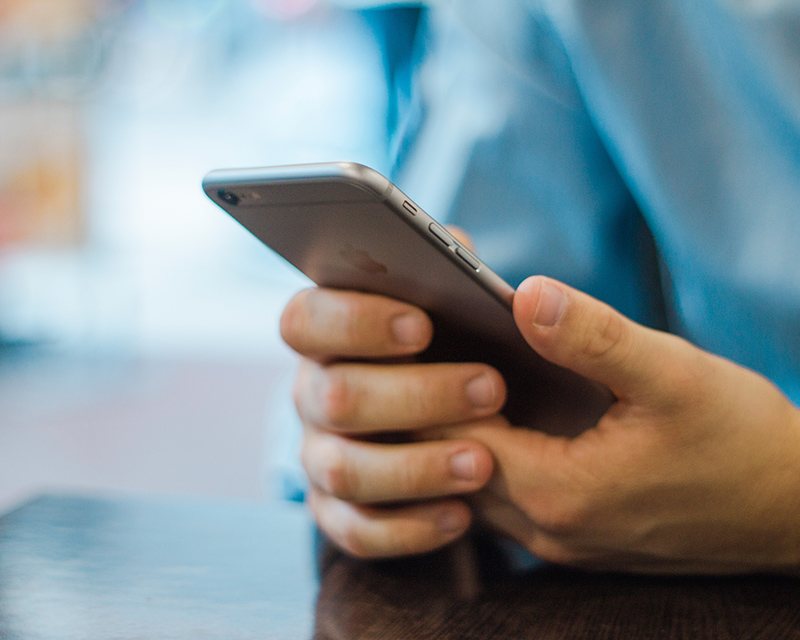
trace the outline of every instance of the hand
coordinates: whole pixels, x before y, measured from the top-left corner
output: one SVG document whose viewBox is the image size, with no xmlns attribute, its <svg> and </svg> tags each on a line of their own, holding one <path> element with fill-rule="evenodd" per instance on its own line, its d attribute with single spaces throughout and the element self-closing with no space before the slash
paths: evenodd
<svg viewBox="0 0 800 640">
<path fill-rule="evenodd" d="M 303 357 L 295 387 L 295 402 L 304 425 L 303 460 L 311 485 L 309 504 L 321 528 L 342 548 L 356 556 L 387 556 L 422 552 L 437 548 L 461 536 L 470 527 L 472 512 L 462 497 L 483 488 L 493 472 L 490 452 L 478 442 L 453 438 L 444 441 L 395 444 L 374 441 L 435 426 L 494 416 L 505 402 L 505 384 L 497 371 L 483 364 L 417 364 L 411 357 L 427 348 L 432 336 L 432 323 L 422 311 L 410 305 L 379 296 L 313 288 L 297 295 L 287 306 L 280 322 L 283 339 Z"/>
<path fill-rule="evenodd" d="M 541 557 L 556 562 L 592 568 L 665 573 L 705 572 L 796 571 L 800 568 L 800 413 L 771 382 L 751 371 L 703 351 L 677 337 L 638 326 L 605 305 L 562 284 L 538 276 L 523 283 L 515 294 L 514 311 L 518 326 L 532 348 L 548 359 L 609 386 L 619 399 L 595 427 L 572 440 L 514 428 L 500 417 L 427 432 L 429 439 L 466 438 L 482 442 L 495 457 L 496 475 L 472 503 L 483 520 Z"/>
<path fill-rule="evenodd" d="M 596 301 L 561 284 L 535 277 L 522 285 L 515 299 L 515 317 L 526 340 L 543 356 L 608 385 L 619 399 L 597 426 L 573 441 L 513 427 L 496 413 L 506 392 L 497 373 L 480 365 L 422 365 L 352 362 L 346 359 L 403 357 L 422 351 L 430 339 L 430 324 L 418 309 L 382 298 L 339 292 L 312 291 L 302 294 L 288 306 L 281 327 L 288 343 L 306 356 L 296 388 L 297 407 L 305 422 L 304 461 L 313 486 L 309 502 L 321 527 L 340 546 L 356 556 L 385 556 L 426 551 L 448 543 L 465 532 L 471 517 L 464 502 L 451 497 L 471 494 L 485 484 L 495 466 L 494 479 L 470 501 L 481 519 L 545 559 L 587 567 L 656 572 L 732 572 L 762 570 L 795 570 L 800 564 L 800 420 L 797 409 L 767 380 L 743 368 L 699 350 L 679 338 L 642 328 Z M 428 443 L 384 445 L 362 441 L 364 434 L 405 431 Z M 470 404 L 467 382 L 488 379 L 483 408 Z M 395 320 L 407 328 L 392 332 Z"/>
</svg>

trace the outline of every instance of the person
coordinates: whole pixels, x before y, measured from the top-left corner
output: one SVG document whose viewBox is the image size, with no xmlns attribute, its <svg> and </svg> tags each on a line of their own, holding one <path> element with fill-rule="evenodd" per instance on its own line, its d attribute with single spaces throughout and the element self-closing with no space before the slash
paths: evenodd
<svg viewBox="0 0 800 640">
<path fill-rule="evenodd" d="M 416 10 L 416 24 L 405 47 L 393 44 L 387 66 L 394 90 L 392 126 L 396 181 L 427 210 L 469 230 L 484 260 L 518 286 L 513 306 L 516 323 L 529 346 L 547 359 L 609 386 L 617 399 L 596 426 L 572 439 L 517 427 L 502 417 L 506 386 L 498 372 L 482 363 L 421 363 L 413 360 L 431 341 L 433 326 L 423 311 L 400 301 L 363 293 L 318 289 L 302 291 L 287 304 L 280 322 L 283 339 L 302 357 L 293 395 L 303 426 L 302 460 L 310 483 L 308 501 L 320 528 L 342 549 L 361 558 L 423 553 L 457 541 L 475 522 L 508 537 L 541 559 L 584 568 L 660 573 L 797 572 L 800 568 L 800 185 L 800 4 L 792 0 L 704 0 L 694 3 L 615 0 L 455 0 Z M 398 432 L 406 437 L 390 444 L 382 435 Z"/>
</svg>

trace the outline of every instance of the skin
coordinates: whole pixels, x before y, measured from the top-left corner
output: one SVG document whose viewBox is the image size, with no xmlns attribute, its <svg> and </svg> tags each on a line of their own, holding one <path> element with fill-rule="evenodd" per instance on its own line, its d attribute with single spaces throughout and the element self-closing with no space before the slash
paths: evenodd
<svg viewBox="0 0 800 640">
<path fill-rule="evenodd" d="M 529 345 L 547 359 L 607 385 L 618 399 L 596 426 L 572 440 L 512 426 L 499 414 L 507 393 L 500 373 L 481 363 L 419 364 L 411 357 L 424 350 L 433 335 L 431 322 L 421 310 L 392 299 L 360 293 L 319 289 L 302 291 L 287 306 L 281 320 L 282 337 L 302 357 L 294 398 L 304 426 L 303 462 L 312 486 L 308 502 L 319 525 L 344 551 L 359 557 L 383 557 L 420 553 L 443 546 L 462 536 L 475 520 L 513 538 L 542 559 L 583 568 L 659 573 L 799 572 L 800 568 L 800 412 L 767 378 L 702 350 L 679 338 L 640 326 L 600 302 L 557 281 L 533 276 L 520 285 L 514 300 L 514 319 Z"/>
</svg>

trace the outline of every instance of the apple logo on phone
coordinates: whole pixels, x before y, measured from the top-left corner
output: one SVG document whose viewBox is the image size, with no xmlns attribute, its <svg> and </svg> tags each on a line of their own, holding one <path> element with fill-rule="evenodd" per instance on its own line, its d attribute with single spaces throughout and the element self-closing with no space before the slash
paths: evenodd
<svg viewBox="0 0 800 640">
<path fill-rule="evenodd" d="M 356 268 L 371 274 L 388 274 L 388 268 L 383 264 L 376 261 L 365 251 L 353 247 L 347 242 L 345 248 L 340 251 L 340 256 L 347 262 Z"/>
</svg>

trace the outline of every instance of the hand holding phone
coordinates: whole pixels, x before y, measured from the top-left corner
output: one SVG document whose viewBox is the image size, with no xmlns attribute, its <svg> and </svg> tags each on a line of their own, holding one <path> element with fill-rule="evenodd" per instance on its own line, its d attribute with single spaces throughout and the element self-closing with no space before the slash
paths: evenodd
<svg viewBox="0 0 800 640">
<path fill-rule="evenodd" d="M 202 184 L 208 196 L 257 237 L 322 287 L 378 294 L 412 304 L 427 312 L 433 323 L 433 342 L 421 356 L 426 362 L 476 362 L 489 364 L 501 373 L 509 390 L 503 412 L 513 424 L 565 435 L 575 435 L 594 425 L 614 399 L 605 387 L 544 360 L 529 347 L 516 328 L 511 312 L 514 290 L 386 178 L 365 166 L 349 163 L 328 163 L 211 172 Z"/>
<path fill-rule="evenodd" d="M 349 165 L 276 170 L 283 185 L 271 203 L 240 216 L 272 245 L 284 225 L 305 219 L 305 227 L 289 238 L 300 246 L 283 254 L 323 285 L 337 286 L 302 292 L 287 308 L 285 336 L 298 351 L 316 346 L 315 358 L 305 358 L 298 383 L 298 401 L 306 428 L 304 458 L 312 486 L 308 501 L 322 530 L 351 554 L 372 557 L 424 552 L 456 540 L 468 529 L 473 513 L 484 523 L 546 560 L 592 568 L 669 573 L 797 571 L 798 477 L 785 470 L 799 468 L 800 413 L 771 382 L 749 370 L 701 350 L 682 339 L 638 325 L 592 297 L 541 276 L 527 279 L 513 295 L 513 322 L 503 292 L 482 281 L 487 267 L 459 255 L 460 243 L 442 241 L 416 206 L 385 181 Z M 578 438 L 553 437 L 518 425 L 555 432 L 592 424 L 602 414 L 601 425 Z M 472 404 L 468 389 L 473 382 L 488 383 L 485 403 Z M 446 363 L 426 345 L 431 336 L 445 338 Z M 405 443 L 387 444 L 375 436 L 388 429 L 407 436 Z M 611 393 L 590 379 L 603 381 L 622 399 L 603 414 Z M 504 410 L 511 422 L 498 413 L 507 382 L 509 402 Z M 371 260 L 354 260 L 344 240 Z M 320 224 L 332 233 L 307 237 Z M 235 201 L 243 184 L 237 182 L 228 200 Z M 404 329 L 395 336 L 393 322 L 402 318 Z M 408 359 L 421 351 L 428 364 Z M 392 282 L 398 274 L 414 276 L 408 281 Z M 286 202 L 292 192 L 302 198 Z M 529 345 L 548 357 L 543 361 Z"/>
</svg>

